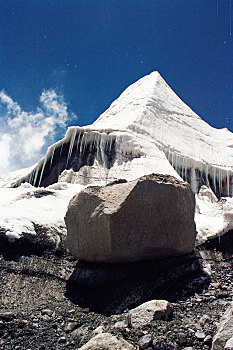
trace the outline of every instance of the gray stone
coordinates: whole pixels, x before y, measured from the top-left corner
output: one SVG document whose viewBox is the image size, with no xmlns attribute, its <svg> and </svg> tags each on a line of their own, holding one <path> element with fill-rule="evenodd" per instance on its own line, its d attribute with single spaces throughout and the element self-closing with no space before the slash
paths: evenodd
<svg viewBox="0 0 233 350">
<path fill-rule="evenodd" d="M 78 349 L 83 350 L 132 350 L 136 350 L 134 346 L 130 344 L 123 339 L 119 339 L 109 333 L 102 333 L 97 335 L 93 338 L 87 343 L 80 348 Z"/>
<path fill-rule="evenodd" d="M 176 343 L 172 343 L 168 340 L 167 340 L 165 336 L 160 336 L 155 338 L 152 343 L 152 349 L 155 350 L 173 350 L 177 349 L 177 345 Z"/>
<path fill-rule="evenodd" d="M 137 328 L 141 328 L 150 324 L 155 320 L 169 320 L 171 317 L 173 312 L 172 308 L 168 302 L 164 300 L 153 300 L 142 304 L 134 309 L 130 310 L 128 318 L 129 324 L 130 327 Z"/>
<path fill-rule="evenodd" d="M 153 339 L 151 335 L 150 334 L 146 334 L 148 335 L 145 335 L 139 339 L 138 346 L 139 346 L 139 350 L 144 350 L 148 348 L 151 344 Z"/>
<path fill-rule="evenodd" d="M 188 254 L 193 251 L 196 234 L 194 218 L 195 204 L 194 194 L 188 184 L 171 176 L 151 174 L 133 181 L 102 187 L 96 186 L 88 187 L 71 199 L 65 218 L 67 230 L 66 246 L 76 258 L 91 262 L 129 262 L 152 259 L 157 259 Z"/>
<path fill-rule="evenodd" d="M 84 325 L 76 329 L 71 333 L 73 337 L 81 337 L 79 338 L 84 339 L 85 335 L 87 334 L 89 330 L 87 326 Z"/>
<path fill-rule="evenodd" d="M 51 320 L 51 317 L 49 315 L 45 314 L 41 316 L 40 319 L 44 321 L 48 321 L 47 322 Z"/>
<path fill-rule="evenodd" d="M 198 322 L 197 327 L 204 327 L 204 328 L 208 326 L 211 321 L 211 319 L 209 315 L 203 315 Z"/>
<path fill-rule="evenodd" d="M 78 323 L 74 322 L 70 322 L 66 324 L 64 328 L 64 331 L 67 332 L 71 332 L 76 329 L 79 325 Z"/>
<path fill-rule="evenodd" d="M 212 340 L 212 337 L 209 335 L 207 335 L 204 340 L 204 343 L 207 344 L 211 344 Z"/>
<path fill-rule="evenodd" d="M 205 334 L 203 332 L 199 331 L 195 333 L 196 338 L 199 340 L 203 340 L 203 342 L 205 338 Z"/>
<path fill-rule="evenodd" d="M 63 336 L 58 339 L 58 343 L 66 343 L 66 338 L 67 337 Z"/>
<path fill-rule="evenodd" d="M 43 309 L 41 312 L 42 315 L 46 315 L 51 316 L 53 313 L 53 311 L 49 309 Z"/>
<path fill-rule="evenodd" d="M 212 350 L 223 350 L 228 340 L 232 337 L 233 331 L 233 302 L 231 302 L 229 306 L 220 320 L 220 322 L 218 326 L 217 332 L 213 339 Z"/>
<path fill-rule="evenodd" d="M 114 326 L 115 329 L 124 330 L 128 327 L 128 323 L 125 321 L 119 321 L 115 323 Z"/>
<path fill-rule="evenodd" d="M 94 335 L 101 334 L 99 333 L 104 333 L 104 327 L 105 326 L 101 325 L 97 327 L 93 332 Z"/>
</svg>

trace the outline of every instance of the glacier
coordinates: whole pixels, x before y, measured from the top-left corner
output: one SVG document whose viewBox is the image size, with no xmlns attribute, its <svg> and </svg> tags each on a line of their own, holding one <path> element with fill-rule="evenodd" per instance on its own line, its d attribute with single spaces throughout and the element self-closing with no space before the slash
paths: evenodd
<svg viewBox="0 0 233 350">
<path fill-rule="evenodd" d="M 59 214 L 63 213 L 73 192 L 81 189 L 88 185 L 104 185 L 121 178 L 128 180 L 132 180 L 144 175 L 152 173 L 168 174 L 189 182 L 193 191 L 196 195 L 197 208 L 196 213 L 196 220 L 199 239 L 222 233 L 232 228 L 233 210 L 233 134 L 227 129 L 215 129 L 205 122 L 182 101 L 169 86 L 158 72 L 152 72 L 127 88 L 93 124 L 81 127 L 77 126 L 69 127 L 64 138 L 49 147 L 45 157 L 32 167 L 8 174 L 0 177 L 1 194 L 4 199 L 3 191 L 24 191 L 27 186 L 31 187 L 29 192 L 34 193 L 40 188 L 52 188 L 55 197 L 60 198 L 60 202 L 63 209 Z M 10 220 L 5 212 L 4 219 L 0 218 L 0 227 L 5 228 L 7 234 L 12 236 L 14 229 L 9 225 Z M 43 224 L 52 225 L 52 221 L 58 220 L 65 233 L 64 224 L 54 213 L 49 221 L 36 219 Z M 40 199 L 44 204 L 45 211 L 50 205 L 48 200 L 49 196 Z M 17 236 L 24 229 L 17 226 Z M 28 222 L 28 230 L 33 219 L 32 215 Z M 61 197 L 62 192 L 67 193 Z M 60 188 L 57 184 L 63 184 Z"/>
</svg>

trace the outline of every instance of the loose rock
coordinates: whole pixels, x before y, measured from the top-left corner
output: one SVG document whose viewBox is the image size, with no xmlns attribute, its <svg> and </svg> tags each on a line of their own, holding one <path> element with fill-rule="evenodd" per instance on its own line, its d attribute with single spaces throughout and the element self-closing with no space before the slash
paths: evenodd
<svg viewBox="0 0 233 350">
<path fill-rule="evenodd" d="M 129 312 L 129 316 L 128 318 L 129 322 L 129 326 L 133 327 L 134 328 L 140 328 L 150 324 L 152 321 L 157 320 L 165 320 L 165 321 L 169 320 L 172 316 L 173 311 L 171 306 L 167 301 L 163 300 L 153 300 L 142 304 Z"/>
<path fill-rule="evenodd" d="M 204 340 L 204 344 L 211 344 L 212 340 L 212 338 L 209 334 L 208 336 L 206 336 Z"/>
<path fill-rule="evenodd" d="M 138 343 L 139 347 L 140 350 L 144 350 L 148 348 L 152 343 L 153 338 L 152 337 L 150 334 L 147 334 L 140 338 Z"/>
<path fill-rule="evenodd" d="M 196 332 L 195 335 L 198 340 L 200 340 L 204 341 L 205 337 L 205 334 L 202 332 Z"/>
<path fill-rule="evenodd" d="M 109 333 L 101 333 L 103 334 L 99 334 L 93 338 L 87 343 L 80 348 L 78 349 L 83 350 L 110 350 L 108 349 L 115 350 L 136 350 L 133 345 L 130 344 L 123 339 L 119 339 Z"/>
</svg>

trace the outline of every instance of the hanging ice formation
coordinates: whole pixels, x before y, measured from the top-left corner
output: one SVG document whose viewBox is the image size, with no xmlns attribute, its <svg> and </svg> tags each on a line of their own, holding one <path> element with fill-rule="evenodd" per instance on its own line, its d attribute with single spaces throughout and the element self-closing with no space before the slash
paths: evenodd
<svg viewBox="0 0 233 350">
<path fill-rule="evenodd" d="M 174 168 L 183 180 L 188 182 L 191 186 L 194 193 L 198 193 L 202 185 L 205 185 L 212 189 L 213 192 L 219 197 L 233 197 L 233 173 L 231 169 L 226 169 L 207 164 L 190 159 L 179 154 L 166 149 L 164 151 L 167 158 L 170 163 Z"/>
<path fill-rule="evenodd" d="M 88 166 L 92 166 L 95 160 L 107 168 L 110 168 L 115 156 L 115 137 L 110 136 L 105 133 L 100 133 L 93 131 L 87 131 L 83 128 L 73 127 L 68 130 L 66 137 L 49 148 L 45 157 L 37 165 L 31 173 L 17 181 L 16 186 L 23 182 L 28 182 L 35 186 L 47 186 L 58 181 L 59 175 L 66 169 L 71 169 L 75 172 L 78 172 L 80 168 L 86 165 Z"/>
<path fill-rule="evenodd" d="M 49 148 L 45 156 L 30 173 L 16 181 L 14 186 L 18 186 L 25 181 L 37 187 L 50 185 L 58 181 L 63 171 L 72 169 L 73 173 L 78 173 L 81 168 L 86 166 L 88 167 L 97 166 L 97 171 L 100 171 L 100 167 L 107 169 L 110 169 L 115 161 L 122 162 L 129 161 L 133 158 L 140 157 L 140 151 L 136 149 L 122 148 L 120 144 L 116 149 L 116 142 L 121 143 L 122 141 L 122 135 L 118 136 L 110 130 L 105 130 L 104 132 L 93 130 L 83 127 L 70 127 L 68 130 L 64 139 L 56 143 Z"/>
<path fill-rule="evenodd" d="M 59 141 L 50 147 L 45 157 L 37 165 L 32 172 L 19 179 L 13 185 L 18 186 L 23 182 L 28 182 L 35 186 L 46 186 L 59 181 L 77 182 L 84 184 L 105 184 L 120 177 L 130 180 L 139 176 L 153 172 L 173 175 L 190 183 L 193 190 L 196 194 L 203 184 L 211 188 L 218 197 L 225 196 L 233 196 L 233 134 L 227 129 L 215 129 L 205 122 L 186 105 L 179 98 L 165 82 L 158 72 L 153 72 L 127 88 L 120 96 L 93 124 L 85 127 L 70 127 L 64 139 Z"/>
</svg>

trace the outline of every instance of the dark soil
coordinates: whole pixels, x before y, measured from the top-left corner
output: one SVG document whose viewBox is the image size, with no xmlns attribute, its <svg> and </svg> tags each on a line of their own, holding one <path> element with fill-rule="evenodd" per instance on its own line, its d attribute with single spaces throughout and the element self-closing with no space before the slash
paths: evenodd
<svg viewBox="0 0 233 350">
<path fill-rule="evenodd" d="M 123 307 L 113 310 L 111 314 L 105 310 L 104 305 L 101 309 L 101 302 L 109 292 L 107 284 L 99 284 L 94 287 L 85 283 L 81 286 L 73 282 L 72 277 L 78 262 L 61 247 L 56 251 L 51 246 L 41 245 L 38 251 L 28 240 L 24 240 L 24 247 L 19 245 L 11 244 L 0 241 L 0 300 L 0 348 L 5 350 L 12 349 L 47 349 L 76 349 L 80 347 L 101 330 L 122 337 L 137 348 L 141 338 L 147 334 L 151 335 L 152 342 L 148 345 L 147 349 L 183 349 L 188 346 L 196 349 L 206 350 L 211 348 L 211 343 L 218 321 L 232 299 L 233 293 L 232 284 L 233 276 L 231 248 L 227 249 L 232 241 L 232 231 L 224 244 L 222 240 L 211 241 L 195 249 L 195 257 L 203 268 L 197 269 L 184 277 L 165 281 L 159 288 L 150 293 L 146 289 L 151 288 L 147 277 L 142 289 L 137 290 L 142 294 L 139 299 L 135 298 L 135 305 L 144 299 L 152 298 L 165 299 L 171 302 L 174 310 L 173 318 L 169 321 L 155 321 L 147 327 L 137 330 L 131 328 L 127 323 L 127 309 Z M 126 292 L 130 294 L 128 284 L 119 280 L 114 282 L 116 286 L 121 286 L 119 293 L 124 289 L 124 283 Z M 139 275 L 135 277 L 143 284 L 143 277 L 139 269 Z M 82 288 L 81 298 L 75 298 L 79 295 Z M 209 276 L 205 270 L 205 266 L 209 272 Z M 130 304 L 124 303 L 128 309 Z M 167 269 L 165 275 L 170 274 Z"/>
</svg>

